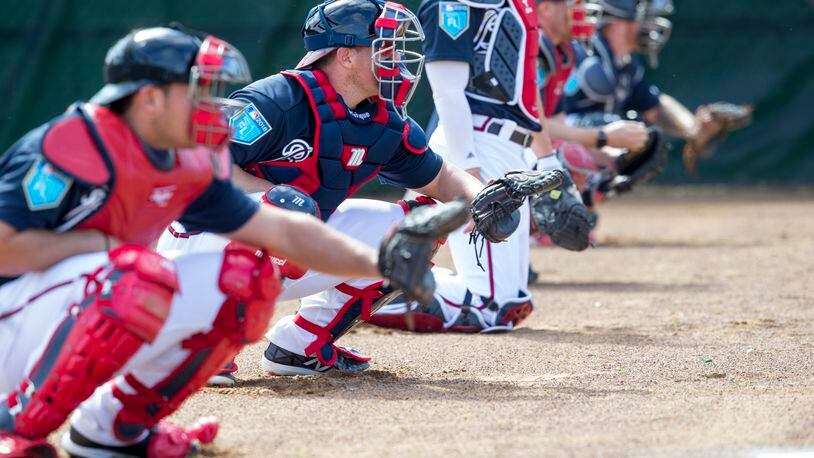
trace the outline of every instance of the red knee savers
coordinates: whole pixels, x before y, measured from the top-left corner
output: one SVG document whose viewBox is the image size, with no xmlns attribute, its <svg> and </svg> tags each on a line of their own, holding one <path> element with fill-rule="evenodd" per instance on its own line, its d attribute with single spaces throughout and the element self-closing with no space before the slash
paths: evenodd
<svg viewBox="0 0 814 458">
<path fill-rule="evenodd" d="M 274 311 L 275 300 L 281 290 L 279 272 L 268 255 L 259 250 L 232 241 L 224 250 L 224 257 L 218 282 L 219 289 L 227 296 L 227 301 L 233 300 L 240 309 L 233 316 L 235 321 L 232 330 L 236 338 L 244 343 L 253 342 L 260 339 L 264 333 Z"/>
<path fill-rule="evenodd" d="M 120 320 L 125 328 L 147 342 L 153 341 L 168 317 L 174 293 L 179 289 L 177 274 L 173 263 L 160 255 L 144 248 L 132 245 L 124 245 L 111 251 L 109 255 L 114 268 L 107 280 L 112 283 L 111 293 L 102 292 L 102 298 L 110 301 L 105 305 L 112 312 L 111 316 Z"/>
</svg>

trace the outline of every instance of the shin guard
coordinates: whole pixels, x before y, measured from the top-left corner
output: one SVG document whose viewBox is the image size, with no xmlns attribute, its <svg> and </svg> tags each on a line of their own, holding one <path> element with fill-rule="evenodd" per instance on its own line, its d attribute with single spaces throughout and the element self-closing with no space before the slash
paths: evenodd
<svg viewBox="0 0 814 458">
<path fill-rule="evenodd" d="M 157 254 L 139 246 L 125 245 L 110 251 L 110 264 L 87 276 L 84 299 L 70 308 L 70 314 L 58 325 L 39 360 L 17 390 L 9 394 L 4 403 L 0 403 L 0 424 L 10 423 L 15 433 L 30 439 L 44 438 L 59 427 L 77 406 L 118 372 L 145 343 L 153 341 L 167 318 L 174 293 L 178 287 L 174 264 Z"/>
<path fill-rule="evenodd" d="M 267 328 L 273 313 L 276 298 L 280 291 L 279 275 L 270 258 L 263 252 L 236 244 L 231 242 L 226 248 L 219 278 L 219 288 L 227 296 L 209 332 L 196 334 L 180 343 L 181 347 L 188 352 L 186 358 L 165 378 L 152 387 L 145 386 L 130 373 L 114 385 L 113 394 L 123 405 L 115 420 L 114 433 L 118 439 L 127 442 L 135 440 L 146 430 L 152 428 L 162 419 L 178 409 L 187 398 L 206 385 L 208 379 L 217 373 L 246 345 L 260 339 Z"/>
</svg>

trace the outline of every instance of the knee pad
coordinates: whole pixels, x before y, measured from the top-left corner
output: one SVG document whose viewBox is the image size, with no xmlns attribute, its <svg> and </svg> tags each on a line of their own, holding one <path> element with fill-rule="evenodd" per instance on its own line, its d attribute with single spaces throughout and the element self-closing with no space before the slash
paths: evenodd
<svg viewBox="0 0 814 458">
<path fill-rule="evenodd" d="M 165 322 L 178 284 L 173 264 L 156 253 L 139 246 L 125 245 L 110 251 L 110 264 L 87 276 L 84 300 L 71 306 L 71 312 L 58 326 L 37 364 L 17 391 L 11 393 L 5 404 L 17 403 L 22 408 L 14 409 L 14 431 L 28 438 L 43 438 L 62 424 L 69 414 L 97 388 L 115 375 L 146 342 L 152 342 Z"/>
<path fill-rule="evenodd" d="M 274 311 L 275 300 L 281 288 L 278 273 L 268 255 L 264 252 L 231 242 L 225 249 L 218 285 L 226 298 L 208 333 L 197 333 L 181 343 L 181 347 L 188 352 L 187 357 L 165 378 L 152 387 L 145 386 L 132 375 L 127 375 L 113 386 L 113 394 L 123 405 L 115 420 L 114 433 L 121 440 L 128 441 L 136 439 L 145 429 L 149 429 L 165 417 L 177 410 L 186 399 L 205 385 L 208 379 L 222 369 L 245 345 L 259 340 L 267 328 Z"/>
</svg>

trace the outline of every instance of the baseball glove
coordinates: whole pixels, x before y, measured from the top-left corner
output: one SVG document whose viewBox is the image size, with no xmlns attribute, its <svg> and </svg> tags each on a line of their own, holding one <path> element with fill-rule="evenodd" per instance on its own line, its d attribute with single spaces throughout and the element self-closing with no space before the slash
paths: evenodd
<svg viewBox="0 0 814 458">
<path fill-rule="evenodd" d="M 517 210 L 525 201 L 526 197 L 553 190 L 561 185 L 564 180 L 564 174 L 561 170 L 543 171 L 537 171 L 518 170 L 509 172 L 502 177 L 486 186 L 476 197 L 470 206 L 470 210 L 475 226 L 472 235 L 472 242 L 480 236 L 492 243 L 498 243 L 504 241 L 515 231 L 519 224 L 519 214 Z"/>
<path fill-rule="evenodd" d="M 440 237 L 444 237 L 450 232 L 466 223 L 468 217 L 466 204 L 462 201 L 455 201 L 442 205 L 423 206 L 410 211 L 401 222 L 382 242 L 379 253 L 379 268 L 390 287 L 402 289 L 407 299 L 416 301 L 424 307 L 432 301 L 435 284 L 430 268 L 434 242 Z"/>
<path fill-rule="evenodd" d="M 617 176 L 610 181 L 610 188 L 617 193 L 629 192 L 634 186 L 651 180 L 662 173 L 667 162 L 668 158 L 669 147 L 665 140 L 664 135 L 658 127 L 652 126 L 648 128 L 648 141 L 644 149 L 636 152 L 627 152 L 616 159 Z"/>
<path fill-rule="evenodd" d="M 694 138 L 688 139 L 683 151 L 683 159 L 686 170 L 690 173 L 697 173 L 697 160 L 710 157 L 718 146 L 724 142 L 730 132 L 746 127 L 752 122 L 753 107 L 746 105 L 737 105 L 725 102 L 720 102 L 701 106 L 696 111 L 695 116 L 699 126 L 698 134 Z"/>
<path fill-rule="evenodd" d="M 561 188 L 530 198 L 532 219 L 539 230 L 548 236 L 556 245 L 571 251 L 582 251 L 590 246 L 590 231 L 596 226 L 596 217 L 585 206 L 579 193 L 570 176 L 566 175 L 565 182 Z"/>
</svg>

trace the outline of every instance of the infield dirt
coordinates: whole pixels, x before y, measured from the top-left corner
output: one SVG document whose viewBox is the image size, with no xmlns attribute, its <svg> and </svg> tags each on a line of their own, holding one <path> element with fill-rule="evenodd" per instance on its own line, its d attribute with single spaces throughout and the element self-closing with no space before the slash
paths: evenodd
<svg viewBox="0 0 814 458">
<path fill-rule="evenodd" d="M 765 448 L 814 449 L 814 194 L 811 190 L 785 193 L 727 191 L 723 189 L 650 189 L 603 204 L 597 248 L 580 253 L 541 247 L 532 249 L 533 264 L 542 275 L 531 288 L 538 308 L 519 330 L 501 335 L 421 335 L 363 327 L 342 341 L 374 357 L 371 370 L 359 375 L 328 374 L 319 378 L 268 378 L 257 365 L 265 343 L 251 346 L 238 357 L 240 384 L 234 389 L 208 389 L 188 402 L 173 419 L 187 424 L 200 415 L 219 415 L 224 423 L 216 443 L 203 454 L 214 456 L 748 456 Z M 275 319 L 294 311 L 296 303 L 280 304 Z M 440 265 L 449 265 L 447 253 L 440 254 Z"/>
</svg>

